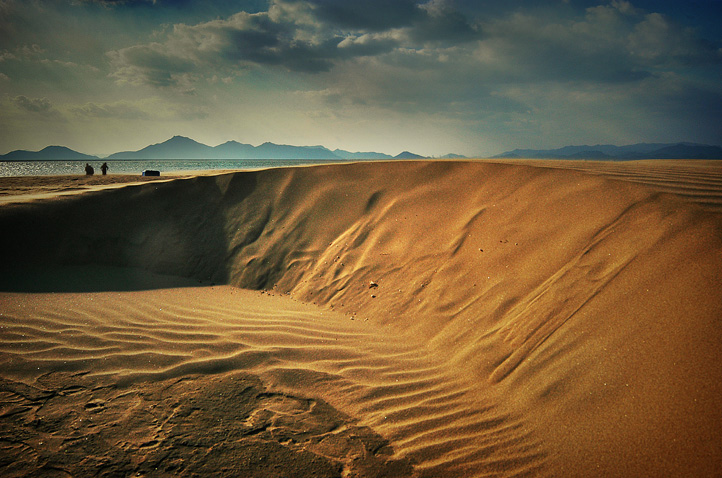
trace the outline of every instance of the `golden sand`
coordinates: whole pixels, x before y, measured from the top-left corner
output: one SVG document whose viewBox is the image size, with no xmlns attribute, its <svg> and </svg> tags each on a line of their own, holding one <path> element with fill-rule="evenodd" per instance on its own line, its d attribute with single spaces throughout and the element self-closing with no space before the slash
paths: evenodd
<svg viewBox="0 0 722 478">
<path fill-rule="evenodd" d="M 0 289 L 0 379 L 0 467 L 5 475 L 86 476 L 92 474 L 258 476 L 716 476 L 722 461 L 721 347 L 722 343 L 722 166 L 709 162 L 674 161 L 622 163 L 571 162 L 415 161 L 288 168 L 192 177 L 152 183 L 92 185 L 83 194 L 63 195 L 60 178 L 39 198 L 29 179 L 0 180 L 6 200 L 0 211 Z"/>
</svg>

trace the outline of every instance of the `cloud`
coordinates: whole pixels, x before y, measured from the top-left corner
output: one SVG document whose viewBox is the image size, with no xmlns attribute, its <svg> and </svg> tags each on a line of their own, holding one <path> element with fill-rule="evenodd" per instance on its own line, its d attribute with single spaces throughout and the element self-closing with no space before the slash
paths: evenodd
<svg viewBox="0 0 722 478">
<path fill-rule="evenodd" d="M 571 10 L 521 7 L 487 17 L 458 9 L 449 0 L 431 0 L 421 3 L 412 0 L 339 2 L 335 0 L 272 0 L 267 10 L 254 13 L 242 11 L 226 18 L 191 25 L 176 24 L 162 41 L 138 45 L 110 52 L 113 75 L 119 82 L 192 91 L 194 82 L 203 77 L 224 76 L 255 68 L 281 68 L 287 71 L 314 74 L 328 73 L 344 64 L 368 65 L 364 58 L 379 58 L 378 64 L 396 63 L 412 70 L 435 68 L 446 71 L 456 68 L 487 81 L 575 81 L 636 82 L 660 69 L 691 63 L 719 61 L 719 52 L 695 37 L 693 31 L 677 26 L 669 19 L 656 13 L 646 13 L 623 0 L 590 7 L 578 14 Z"/>
<path fill-rule="evenodd" d="M 177 87 L 205 75 L 222 74 L 256 65 L 267 66 L 281 66 L 291 71 L 312 72 L 326 71 L 330 69 L 339 39 L 323 29 L 322 25 L 311 22 L 303 22 L 302 16 L 297 14 L 292 20 L 285 15 L 288 9 L 282 2 L 276 2 L 268 12 L 254 13 L 240 12 L 224 20 L 216 20 L 195 25 L 178 24 L 162 43 L 138 45 L 109 53 L 114 70 L 113 74 L 119 81 L 137 85 L 142 84 L 158 87 Z"/>
<path fill-rule="evenodd" d="M 348 1 L 326 0 L 311 0 L 310 3 L 319 19 L 325 23 L 349 30 L 362 31 L 380 31 L 409 26 L 423 14 L 417 6 L 417 2 L 410 0 L 398 0 L 394 1 L 382 0 Z"/>
<path fill-rule="evenodd" d="M 205 0 L 201 3 L 196 0 L 72 0 L 78 4 L 96 4 L 108 7 L 119 7 L 126 6 L 130 7 L 145 6 L 152 6 L 158 8 L 184 8 L 196 6 L 199 4 L 200 8 L 207 8 L 219 5 L 230 4 L 235 3 L 236 5 L 240 2 L 232 0 Z"/>
<path fill-rule="evenodd" d="M 143 19 L 102 45 L 106 63 L 95 62 L 94 94 L 75 101 L 79 105 L 61 110 L 77 119 L 108 118 L 148 121 L 160 118 L 203 118 L 213 111 L 198 106 L 214 104 L 224 111 L 263 111 L 263 103 L 302 119 L 325 108 L 353 117 L 355 113 L 464 122 L 493 130 L 506 128 L 516 134 L 553 134 L 539 126 L 546 116 L 556 126 L 572 113 L 601 129 L 603 122 L 612 123 L 633 109 L 659 115 L 660 125 L 687 101 L 708 118 L 704 103 L 718 104 L 721 42 L 703 40 L 701 32 L 684 26 L 685 17 L 656 13 L 654 2 L 611 0 L 539 3 L 526 0 L 511 2 L 474 2 L 470 0 L 244 0 L 212 0 L 211 12 L 200 13 L 200 2 L 160 0 L 82 0 L 84 18 L 98 18 L 121 29 L 130 20 Z M 27 35 L 19 42 L 0 51 L 0 72 L 21 83 L 14 67 L 39 80 L 34 90 L 18 88 L 15 94 L 44 96 L 40 79 L 50 85 L 51 75 L 37 67 L 38 75 L 26 65 L 32 61 L 54 69 L 53 84 L 71 75 L 63 65 L 84 64 L 81 57 L 62 57 L 58 48 Z M 185 105 L 175 112 L 164 103 L 102 102 L 98 92 L 108 77 L 118 84 L 141 88 L 141 94 L 158 96 Z M 676 75 L 688 95 L 671 87 L 670 75 Z M 571 134 L 583 127 L 571 125 L 563 129 Z M 118 96 L 133 89 L 116 88 Z M 175 8 L 187 4 L 191 10 Z"/>
<path fill-rule="evenodd" d="M 159 42 L 138 45 L 112 52 L 113 77 L 124 83 L 191 91 L 198 80 L 222 77 L 244 81 L 242 72 L 260 68 L 305 74 L 304 80 L 309 90 L 338 92 L 325 97 L 328 103 L 413 111 L 442 112 L 454 116 L 488 118 L 494 115 L 522 114 L 535 108 L 530 99 L 503 94 L 511 87 L 522 89 L 535 84 L 533 91 L 576 89 L 582 91 L 593 85 L 634 85 L 686 64 L 719 64 L 719 52 L 667 17 L 638 9 L 628 1 L 618 0 L 584 9 L 531 7 L 523 2 L 516 8 L 496 9 L 491 17 L 482 10 L 457 9 L 452 2 L 444 0 L 390 2 L 378 0 L 343 2 L 328 0 L 272 0 L 267 9 L 253 14 L 243 11 L 226 18 L 190 25 L 178 24 Z"/>
<path fill-rule="evenodd" d="M 112 119 L 121 120 L 173 121 L 184 121 L 208 118 L 209 113 L 206 107 L 168 101 L 157 97 L 153 97 L 134 101 L 120 101 L 108 103 L 96 103 L 90 102 L 80 105 L 67 105 L 67 110 L 77 118 L 85 120 L 108 120 Z"/>
<path fill-rule="evenodd" d="M 81 4 L 99 5 L 110 8 L 117 7 L 151 7 L 162 8 L 166 7 L 181 8 L 191 6 L 195 3 L 200 3 L 195 0 L 74 0 L 76 3 Z M 214 3 L 218 3 L 219 0 L 214 1 L 210 0 L 203 2 L 207 6 Z"/>
<path fill-rule="evenodd" d="M 267 13 L 251 14 L 241 13 L 234 16 L 228 21 L 222 24 L 215 24 L 215 31 L 207 26 L 205 31 L 220 39 L 219 52 L 226 59 L 244 64 L 278 65 L 292 71 L 311 72 L 328 71 L 332 65 L 340 38 L 325 30 L 323 25 L 311 22 L 288 22 L 285 18 L 276 16 L 271 12 Z"/>
<path fill-rule="evenodd" d="M 712 62 L 719 59 L 714 47 L 708 43 L 696 37 L 693 30 L 681 27 L 659 13 L 650 13 L 640 22 L 634 25 L 633 31 L 629 34 L 627 47 L 629 52 L 646 64 L 657 66 L 670 67 L 677 65 Z"/>
<path fill-rule="evenodd" d="M 168 45 L 157 43 L 134 46 L 108 53 L 114 71 L 112 75 L 121 83 L 125 83 L 137 86 L 148 85 L 155 87 L 171 87 L 189 92 L 193 90 L 190 86 L 192 75 L 196 68 L 196 63 L 193 58 L 186 56 L 184 52 L 173 51 Z"/>
<path fill-rule="evenodd" d="M 48 114 L 54 111 L 52 103 L 46 98 L 30 98 L 22 95 L 14 97 L 13 101 L 16 106 L 25 111 L 33 113 Z"/>
<path fill-rule="evenodd" d="M 155 0 L 76 0 L 80 3 L 91 4 L 95 4 L 102 5 L 108 7 L 123 5 L 134 5 L 141 4 L 139 5 L 155 4 Z"/>
<path fill-rule="evenodd" d="M 587 8 L 582 15 L 565 16 L 551 12 L 545 16 L 522 11 L 488 22 L 485 26 L 486 38 L 481 46 L 495 52 L 496 63 L 491 66 L 509 81 L 544 81 L 637 82 L 664 69 L 674 68 L 689 63 L 714 63 L 718 61 L 712 48 L 694 36 L 692 32 L 676 25 L 669 19 L 657 13 L 645 13 L 632 7 L 628 2 L 612 2 L 612 4 Z"/>
<path fill-rule="evenodd" d="M 510 131 L 504 141 L 511 142 L 520 135 L 563 143 L 564 137 L 583 136 L 593 142 L 595 134 L 615 143 L 615 137 L 633 139 L 632 131 L 639 133 L 636 138 L 654 135 L 661 139 L 665 125 L 677 124 L 680 131 L 684 121 L 692 122 L 688 115 L 683 121 L 672 111 L 684 108 L 685 101 L 697 106 L 694 113 L 711 121 L 713 108 L 703 108 L 703 104 L 719 105 L 720 88 L 717 82 L 694 87 L 694 77 L 706 78 L 710 72 L 719 71 L 720 62 L 716 52 L 688 30 L 666 17 L 643 11 L 626 2 L 613 2 L 578 11 L 572 9 L 536 10 L 521 8 L 497 15 L 465 22 L 474 26 L 472 41 L 424 42 L 413 37 L 411 29 L 399 29 L 370 33 L 345 40 L 340 46 L 366 41 L 370 47 L 394 35 L 388 47 L 375 54 L 335 64 L 332 70 L 320 76 L 317 91 L 334 91 L 327 98 L 328 106 L 351 108 L 357 104 L 421 117 L 443 115 L 446 119 L 481 125 L 489 131 Z M 673 72 L 682 80 L 678 89 L 669 88 L 664 77 Z M 688 71 L 685 65 L 698 65 L 699 71 Z M 640 54 L 640 45 L 645 45 L 645 55 Z M 645 31 L 644 43 L 637 35 Z"/>
<path fill-rule="evenodd" d="M 611 6 L 620 12 L 627 15 L 634 15 L 640 13 L 641 11 L 633 6 L 629 1 L 623 0 L 612 0 Z"/>
<path fill-rule="evenodd" d="M 124 101 L 103 104 L 91 103 L 87 103 L 83 105 L 70 107 L 70 111 L 78 117 L 88 119 L 107 119 L 111 118 L 120 119 L 129 119 L 133 120 L 140 119 L 151 119 L 151 115 L 136 104 Z"/>
<path fill-rule="evenodd" d="M 34 121 L 38 120 L 44 122 L 48 122 L 65 123 L 66 118 L 55 106 L 48 98 L 35 98 L 22 95 L 12 97 L 6 97 L 16 109 L 14 113 L 10 107 L 8 113 L 17 115 L 17 109 L 26 115 L 23 115 L 25 120 Z"/>
<path fill-rule="evenodd" d="M 686 77 L 670 71 L 648 79 L 640 83 L 629 95 L 629 104 L 637 111 L 641 111 L 651 124 L 660 129 L 665 128 L 672 131 L 682 140 L 722 144 L 722 132 L 719 127 L 719 113 L 722 109 L 722 89 L 717 82 L 709 84 L 692 77 Z"/>
<path fill-rule="evenodd" d="M 374 56 L 389 52 L 398 47 L 404 40 L 404 36 L 399 30 L 388 32 L 384 32 L 366 33 L 358 35 L 348 35 L 336 45 L 339 50 L 338 56 L 341 57 L 351 58 L 369 56 Z"/>
<path fill-rule="evenodd" d="M 38 60 L 45 51 L 38 44 L 33 44 L 16 46 L 12 51 L 7 50 L 7 49 L 0 52 L 0 62 L 9 60 L 30 61 Z"/>
<path fill-rule="evenodd" d="M 436 0 L 423 4 L 408 0 L 393 2 L 374 0 L 359 2 L 273 0 L 266 11 L 251 13 L 241 11 L 227 18 L 191 25 L 177 24 L 162 42 L 139 45 L 111 52 L 114 77 L 123 82 L 161 87 L 176 87 L 185 74 L 187 79 L 203 76 L 210 70 L 215 74 L 256 67 L 280 67 L 290 72 L 315 73 L 328 72 L 341 62 L 387 53 L 397 48 L 421 48 L 422 44 L 461 43 L 477 39 L 478 33 L 465 17 L 445 2 Z"/>
<path fill-rule="evenodd" d="M 470 18 L 455 9 L 449 0 L 432 0 L 418 6 L 424 13 L 411 28 L 411 36 L 415 41 L 424 43 L 433 42 L 441 42 L 445 44 L 458 44 L 476 40 L 481 38 L 480 27 L 472 22 Z"/>
</svg>

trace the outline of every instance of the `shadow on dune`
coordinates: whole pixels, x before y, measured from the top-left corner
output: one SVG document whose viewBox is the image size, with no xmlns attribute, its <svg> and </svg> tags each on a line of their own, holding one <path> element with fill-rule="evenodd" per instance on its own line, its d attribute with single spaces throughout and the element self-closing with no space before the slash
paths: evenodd
<svg viewBox="0 0 722 478">
<path fill-rule="evenodd" d="M 205 286 L 210 283 L 182 277 L 154 273 L 136 268 L 88 264 L 45 267 L 31 266 L 23 268 L 19 267 L 13 270 L 7 270 L 0 275 L 0 292 L 26 292 L 30 293 L 69 292 L 82 293 L 116 291 L 117 292 Z"/>
<path fill-rule="evenodd" d="M 215 177 L 200 177 L 172 182 L 129 186 L 125 188 L 51 200 L 5 206 L 0 212 L 0 249 L 2 257 L 0 268 L 0 290 L 16 292 L 73 292 L 126 291 L 227 283 L 228 273 L 226 265 L 228 245 L 225 214 L 226 204 L 239 202 L 256 187 L 253 173 Z"/>
</svg>

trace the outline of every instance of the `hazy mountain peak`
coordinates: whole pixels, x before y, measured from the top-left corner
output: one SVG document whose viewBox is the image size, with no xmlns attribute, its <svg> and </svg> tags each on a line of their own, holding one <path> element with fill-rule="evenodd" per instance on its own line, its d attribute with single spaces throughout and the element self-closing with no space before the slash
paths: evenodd
<svg viewBox="0 0 722 478">
<path fill-rule="evenodd" d="M 4 155 L 0 155 L 0 159 L 5 160 L 93 160 L 98 159 L 98 157 L 77 152 L 64 146 L 51 145 L 46 147 L 39 151 L 16 150 Z"/>
<path fill-rule="evenodd" d="M 171 143 L 178 144 L 202 144 L 190 138 L 184 136 L 176 135 L 174 136 L 168 140 L 159 144 L 167 144 Z"/>
<path fill-rule="evenodd" d="M 425 157 L 408 151 L 403 151 L 403 152 L 399 154 L 394 157 L 396 159 L 422 159 Z"/>
</svg>

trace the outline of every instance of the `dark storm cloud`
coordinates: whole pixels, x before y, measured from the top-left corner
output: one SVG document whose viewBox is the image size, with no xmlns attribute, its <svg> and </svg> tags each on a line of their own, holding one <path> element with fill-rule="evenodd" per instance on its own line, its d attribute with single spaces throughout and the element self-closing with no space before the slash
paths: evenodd
<svg viewBox="0 0 722 478">
<path fill-rule="evenodd" d="M 253 14 L 242 12 L 224 20 L 219 20 L 193 25 L 177 25 L 164 43 L 156 43 L 131 47 L 110 53 L 115 71 L 114 76 L 123 81 L 134 84 L 146 84 L 163 87 L 174 87 L 187 80 L 201 76 L 206 72 L 220 71 L 225 72 L 247 68 L 252 65 L 271 66 L 280 66 L 292 71 L 313 72 L 328 71 L 332 66 L 332 60 L 338 56 L 338 44 L 342 39 L 329 34 L 320 26 L 313 23 L 297 24 L 283 17 L 283 12 L 276 11 L 273 15 L 268 12 Z"/>
<path fill-rule="evenodd" d="M 254 7 L 267 4 L 264 0 L 237 1 L 231 0 L 206 0 L 202 2 L 198 2 L 198 0 L 76 0 L 81 4 L 93 4 L 102 5 L 108 7 L 142 7 L 151 6 L 158 9 L 171 8 L 187 8 L 195 10 L 201 8 L 205 9 L 232 8 L 237 10 L 239 8 L 254 8 Z"/>
<path fill-rule="evenodd" d="M 245 15 L 241 21 L 227 23 L 215 29 L 215 34 L 221 41 L 219 52 L 225 58 L 235 62 L 247 62 L 263 65 L 279 65 L 293 71 L 312 72 L 328 71 L 332 66 L 332 60 L 336 54 L 337 46 L 341 39 L 337 37 L 326 38 L 318 27 L 300 27 L 290 22 L 275 20 L 265 14 Z M 312 40 L 299 38 L 303 30 L 316 38 Z M 213 31 L 212 26 L 209 31 Z"/>
<path fill-rule="evenodd" d="M 18 42 L 17 38 L 23 35 L 25 30 L 32 27 L 32 18 L 24 12 L 22 6 L 13 1 L 9 1 L 5 2 L 0 0 L 0 48 L 6 49 L 17 47 Z"/>
<path fill-rule="evenodd" d="M 444 2 L 438 0 L 422 4 L 410 1 L 393 2 L 370 0 L 366 2 L 296 1 L 277 0 L 270 3 L 268 10 L 255 13 L 240 12 L 226 19 L 190 25 L 177 25 L 164 44 L 141 45 L 111 53 L 116 71 L 115 76 L 131 83 L 143 82 L 156 86 L 173 86 L 180 73 L 192 73 L 191 64 L 199 71 L 209 68 L 231 69 L 245 68 L 255 65 L 278 66 L 291 71 L 317 73 L 330 71 L 339 62 L 361 57 L 386 54 L 397 48 L 421 48 L 430 43 L 448 46 L 473 40 L 479 35 L 464 16 Z"/>
<path fill-rule="evenodd" d="M 481 39 L 480 28 L 474 24 L 468 16 L 453 8 L 453 4 L 440 0 L 433 0 L 416 7 L 424 13 L 417 18 L 410 31 L 412 41 L 423 43 L 430 42 L 441 42 L 455 44 Z"/>
<path fill-rule="evenodd" d="M 405 0 L 390 2 L 386 0 L 372 0 L 345 2 L 334 0 L 310 0 L 315 7 L 314 11 L 319 19 L 334 27 L 354 31 L 365 31 L 378 32 L 401 28 L 408 29 L 411 38 L 416 42 L 437 41 L 467 41 L 477 37 L 478 32 L 470 23 L 469 18 L 454 8 L 452 3 L 442 0 L 433 0 L 424 2 Z"/>
<path fill-rule="evenodd" d="M 92 4 L 96 4 L 106 6 L 123 6 L 127 5 L 131 6 L 136 5 L 142 5 L 151 4 L 154 2 L 151 0 L 80 0 L 81 3 Z"/>
<path fill-rule="evenodd" d="M 711 117 L 704 104 L 717 104 L 718 86 L 694 86 L 700 78 L 712 78 L 719 72 L 722 59 L 719 39 L 701 37 L 698 31 L 666 14 L 641 8 L 625 0 L 597 1 L 583 0 L 544 4 L 523 0 L 511 3 L 452 0 L 394 1 L 271 0 L 260 8 L 249 8 L 207 21 L 178 22 L 155 33 L 156 41 L 110 51 L 113 78 L 124 83 L 191 92 L 218 77 L 243 83 L 244 72 L 259 68 L 268 79 L 279 73 L 286 80 L 301 72 L 306 88 L 335 93 L 324 96 L 347 105 L 362 105 L 410 113 L 419 112 L 503 122 L 525 125 L 521 118 L 550 110 L 567 111 L 569 118 L 593 109 L 625 111 L 635 104 L 638 111 L 655 112 L 653 99 L 633 101 L 644 91 L 661 99 L 659 114 L 669 116 L 686 101 L 697 106 L 699 116 Z M 180 3 L 159 0 L 152 8 L 164 8 Z M 669 77 L 678 77 L 676 87 L 669 84 Z"/>
<path fill-rule="evenodd" d="M 135 29 L 160 28 L 164 25 L 180 23 L 189 24 L 194 24 L 219 18 L 224 18 L 241 11 L 252 13 L 260 11 L 265 11 L 268 7 L 268 0 L 117 0 L 72 0 L 73 11 L 70 15 L 82 12 L 104 16 L 113 16 L 119 21 Z M 69 0 L 33 0 L 39 2 L 63 2 Z"/>
<path fill-rule="evenodd" d="M 380 31 L 389 29 L 409 26 L 422 17 L 422 11 L 418 8 L 416 0 L 399 0 L 395 1 L 381 0 L 348 1 L 328 0 L 311 0 L 310 3 L 314 6 L 319 19 L 332 25 L 351 30 L 361 30 Z"/>
<path fill-rule="evenodd" d="M 510 80 L 537 81 L 541 80 L 602 82 L 635 82 L 663 71 L 693 64 L 719 65 L 720 56 L 714 47 L 696 37 L 693 31 L 681 27 L 669 18 L 659 14 L 641 12 L 626 2 L 612 2 L 612 4 L 590 7 L 582 15 L 549 19 L 521 11 L 487 24 L 488 43 L 495 52 L 514 61 L 515 65 L 504 70 L 504 75 Z"/>
<path fill-rule="evenodd" d="M 392 42 L 366 38 L 355 42 L 356 38 L 340 36 L 313 16 L 307 3 L 275 2 L 270 10 L 253 14 L 241 12 L 226 19 L 191 25 L 177 25 L 164 43 L 139 45 L 110 53 L 117 78 L 135 84 L 143 83 L 164 87 L 177 85 L 181 74 L 201 73 L 210 69 L 225 71 L 247 68 L 253 65 L 278 66 L 293 71 L 316 73 L 331 70 L 335 61 L 351 57 L 378 53 L 393 48 Z"/>
<path fill-rule="evenodd" d="M 261 65 L 283 66 L 289 70 L 293 71 L 313 73 L 331 70 L 335 50 L 338 43 L 337 39 L 328 40 L 318 44 L 312 44 L 305 42 L 282 42 L 276 37 L 260 32 L 235 31 L 229 34 L 231 40 L 223 52 L 225 57 L 236 61 L 249 62 Z"/>
<path fill-rule="evenodd" d="M 310 73 L 326 72 L 332 69 L 336 62 L 365 56 L 376 55 L 391 51 L 399 45 L 399 41 L 389 37 L 372 35 L 351 36 L 340 36 L 327 31 L 320 25 L 309 28 L 298 29 L 286 23 L 277 23 L 261 16 L 262 20 L 255 19 L 253 28 L 241 27 L 230 25 L 218 30 L 219 37 L 225 40 L 218 52 L 226 59 L 238 64 L 249 64 L 279 66 L 291 71 Z"/>
</svg>

